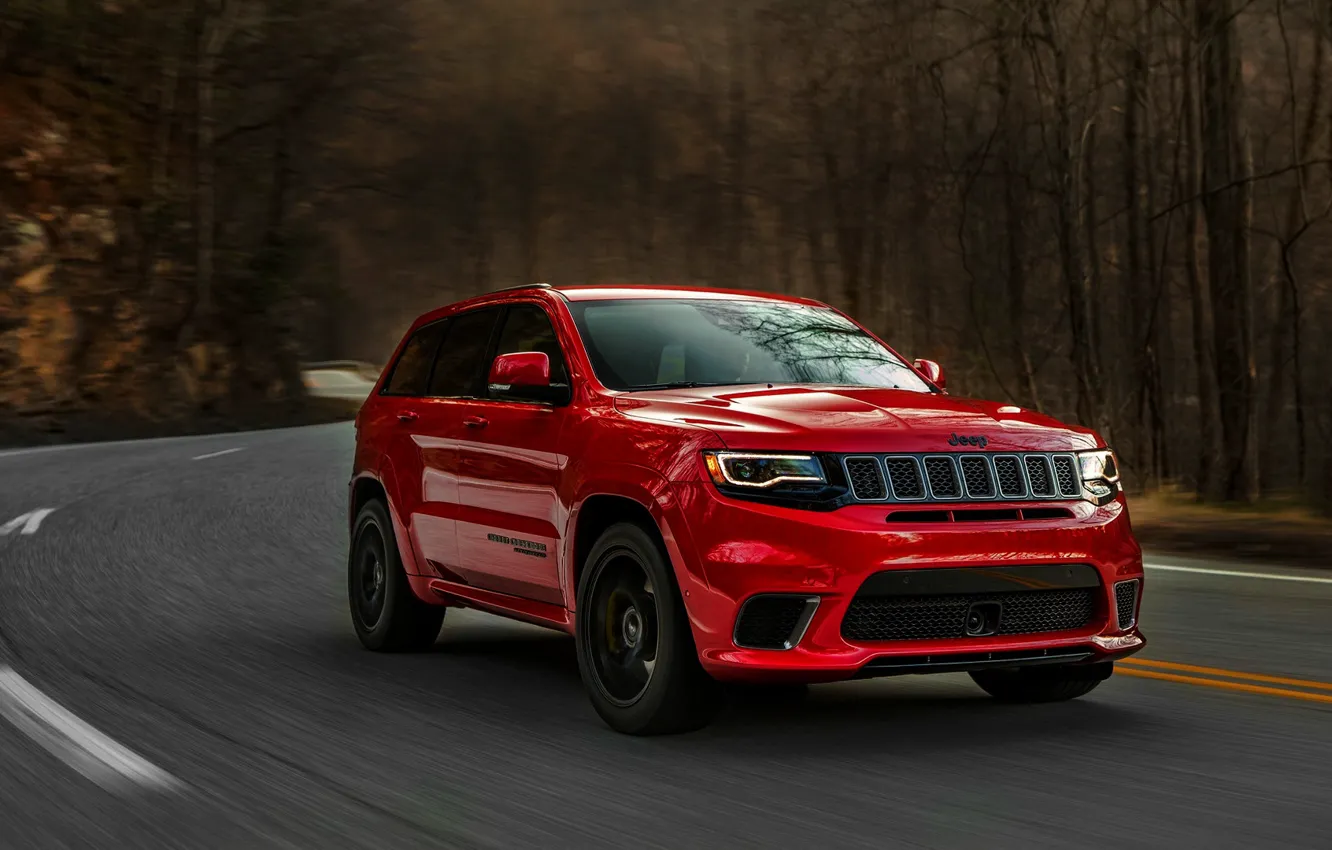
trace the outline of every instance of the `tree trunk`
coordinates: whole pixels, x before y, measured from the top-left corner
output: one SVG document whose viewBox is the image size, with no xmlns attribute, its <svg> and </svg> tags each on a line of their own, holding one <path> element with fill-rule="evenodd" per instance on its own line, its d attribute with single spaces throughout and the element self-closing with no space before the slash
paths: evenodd
<svg viewBox="0 0 1332 850">
<path fill-rule="evenodd" d="M 205 324 L 210 320 L 213 305 L 214 261 L 216 228 L 215 149 L 217 118 L 215 109 L 216 71 L 220 56 L 234 30 L 241 12 L 241 0 L 223 0 L 215 15 L 209 0 L 196 0 L 199 29 L 196 59 L 196 145 L 195 155 L 196 175 L 195 185 L 196 289 L 194 316 L 197 322 Z"/>
<path fill-rule="evenodd" d="M 1307 475 L 1307 411 L 1303 388 L 1301 330 L 1302 296 L 1295 268 L 1293 254 L 1295 246 L 1313 224 L 1309 213 L 1308 184 L 1312 169 L 1306 166 L 1295 170 L 1296 182 L 1288 197 L 1284 228 L 1279 247 L 1280 277 L 1271 346 L 1272 374 L 1269 384 L 1265 430 L 1271 444 L 1273 435 L 1278 431 L 1285 400 L 1285 379 L 1287 363 L 1291 366 L 1295 420 L 1297 483 L 1304 485 Z M 1302 127 L 1299 120 L 1299 98 L 1296 88 L 1295 63 L 1284 16 L 1284 3 L 1278 3 L 1277 12 L 1285 54 L 1290 105 L 1291 160 L 1297 164 L 1307 161 L 1323 135 L 1322 116 L 1326 38 L 1316 38 L 1314 55 L 1310 70 L 1308 106 Z"/>
<path fill-rule="evenodd" d="M 726 3 L 726 26 L 728 49 L 728 124 L 725 143 L 727 164 L 726 189 L 728 213 L 725 225 L 725 256 L 728 285 L 739 286 L 744 272 L 744 252 L 748 231 L 748 222 L 746 198 L 747 170 L 749 159 L 749 132 L 745 74 L 747 67 L 746 34 L 742 31 L 741 18 L 735 2 Z"/>
<path fill-rule="evenodd" d="M 1194 353 L 1199 413 L 1199 458 L 1197 490 L 1200 499 L 1210 502 L 1220 501 L 1224 496 L 1224 463 L 1215 360 L 1215 335 L 1210 293 L 1204 281 L 1208 235 L 1203 225 L 1201 203 L 1197 200 L 1190 200 L 1186 208 L 1187 234 L 1185 255 L 1191 299 Z M 1199 95 L 1200 67 L 1196 57 L 1185 63 L 1183 93 L 1186 134 L 1187 159 L 1184 170 L 1184 195 L 1190 199 L 1199 199 L 1203 186 L 1203 168 L 1201 99 Z M 1192 58 L 1199 39 L 1196 31 L 1192 40 L 1184 46 L 1184 53 Z"/>
<path fill-rule="evenodd" d="M 1058 187 L 1056 213 L 1061 273 L 1067 290 L 1071 337 L 1071 359 L 1076 383 L 1077 415 L 1082 424 L 1100 430 L 1105 439 L 1110 440 L 1102 396 L 1104 391 L 1094 330 L 1092 281 L 1082 239 L 1084 207 L 1084 171 L 1091 167 L 1086 157 L 1091 126 L 1087 125 L 1082 134 L 1074 134 L 1067 49 L 1055 25 L 1056 3 L 1045 0 L 1038 9 L 1044 37 L 1053 55 L 1054 75 L 1053 99 L 1056 140 L 1052 165 Z"/>
<path fill-rule="evenodd" d="M 1021 122 L 1012 120 L 1006 116 L 1000 151 L 1003 174 L 1005 225 L 1005 294 L 1014 368 L 1017 374 L 1023 403 L 1033 410 L 1041 411 L 1042 407 L 1031 358 L 1026 327 L 1027 311 L 1027 271 L 1026 266 L 1028 209 L 1021 178 L 1022 170 L 1020 139 L 1014 137 L 1021 133 Z M 1012 91 L 1012 70 L 1007 50 L 1000 49 L 998 59 L 998 96 L 1007 110 Z"/>
<path fill-rule="evenodd" d="M 1251 155 L 1243 116 L 1243 95 L 1238 30 L 1233 0 L 1215 0 L 1197 3 L 1197 29 L 1202 39 L 1204 207 L 1209 233 L 1209 278 L 1216 328 L 1218 391 L 1225 448 L 1224 491 L 1226 499 L 1253 502 L 1259 497 L 1257 445 L 1256 367 L 1253 354 L 1253 302 L 1250 235 L 1253 196 Z"/>
</svg>

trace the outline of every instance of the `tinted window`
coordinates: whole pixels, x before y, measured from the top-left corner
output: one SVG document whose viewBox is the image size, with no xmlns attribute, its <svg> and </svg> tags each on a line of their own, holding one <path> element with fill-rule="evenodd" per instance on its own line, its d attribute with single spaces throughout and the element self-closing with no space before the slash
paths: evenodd
<svg viewBox="0 0 1332 850">
<path fill-rule="evenodd" d="M 437 323 L 422 328 L 412 335 L 395 365 L 383 392 L 390 395 L 419 396 L 425 395 L 431 367 L 444 330 L 444 323 Z"/>
<path fill-rule="evenodd" d="M 439 397 L 470 397 L 478 395 L 482 363 L 498 313 L 496 309 L 486 309 L 463 314 L 453 318 L 437 357 L 433 376 L 430 382 L 429 395 Z"/>
<path fill-rule="evenodd" d="M 539 352 L 547 354 L 550 360 L 551 384 L 557 386 L 567 386 L 568 379 L 562 351 L 551 322 L 545 311 L 535 305 L 515 305 L 508 310 L 500 337 L 496 355 L 523 352 Z"/>
<path fill-rule="evenodd" d="M 655 300 L 580 301 L 569 305 L 598 378 L 610 389 L 625 390 L 680 383 L 721 386 L 762 383 L 884 387 L 930 392 L 929 386 L 892 352 L 836 311 L 823 307 L 775 301 L 687 299 Z"/>
</svg>

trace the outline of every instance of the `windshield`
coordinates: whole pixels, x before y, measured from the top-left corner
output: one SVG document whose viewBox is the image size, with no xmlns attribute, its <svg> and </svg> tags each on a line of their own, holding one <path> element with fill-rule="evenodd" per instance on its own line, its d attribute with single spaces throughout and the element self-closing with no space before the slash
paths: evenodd
<svg viewBox="0 0 1332 850">
<path fill-rule="evenodd" d="M 759 383 L 861 386 L 932 392 L 931 388 L 906 363 L 843 316 L 829 308 L 774 301 L 702 299 L 636 300 L 572 302 L 569 306 L 599 380 L 608 388 L 621 391 L 679 386 L 721 386 Z"/>
</svg>

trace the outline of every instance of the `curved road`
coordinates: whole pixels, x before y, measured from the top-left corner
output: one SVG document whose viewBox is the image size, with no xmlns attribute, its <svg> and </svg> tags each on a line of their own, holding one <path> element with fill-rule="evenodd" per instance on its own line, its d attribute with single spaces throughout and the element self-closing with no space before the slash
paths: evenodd
<svg viewBox="0 0 1332 850">
<path fill-rule="evenodd" d="M 0 682 L 0 846 L 17 848 L 798 847 L 1000 847 L 1327 848 L 1332 844 L 1332 677 L 1332 575 L 1167 561 L 1148 575 L 1146 660 L 1181 666 L 1127 666 L 1087 699 L 1055 706 L 1009 707 L 990 702 L 962 676 L 882 680 L 816 688 L 804 704 L 736 704 L 700 734 L 660 739 L 625 738 L 604 728 L 582 693 L 570 639 L 475 613 L 452 611 L 434 653 L 386 657 L 362 651 L 351 630 L 344 603 L 345 489 L 353 436 L 349 425 L 0 453 Z"/>
</svg>

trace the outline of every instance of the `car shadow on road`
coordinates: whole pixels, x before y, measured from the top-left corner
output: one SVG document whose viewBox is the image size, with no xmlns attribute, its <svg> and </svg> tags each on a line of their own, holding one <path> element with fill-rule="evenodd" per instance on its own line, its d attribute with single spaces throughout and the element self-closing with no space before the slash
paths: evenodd
<svg viewBox="0 0 1332 850">
<path fill-rule="evenodd" d="M 1026 742 L 1054 746 L 1097 739 L 1109 741 L 1122 730 L 1140 728 L 1145 717 L 1133 709 L 1107 703 L 1094 694 L 1071 702 L 1041 705 L 1012 705 L 999 703 L 980 692 L 964 674 L 907 677 L 813 686 L 805 698 L 779 697 L 764 705 L 762 692 L 733 700 L 701 736 L 708 739 L 710 749 L 738 756 L 762 753 L 772 747 L 774 739 L 780 740 L 783 753 L 793 756 L 819 754 L 834 750 L 902 755 L 1006 748 Z"/>
<path fill-rule="evenodd" d="M 835 752 L 924 753 L 1006 747 L 1027 739 L 1051 746 L 1092 738 L 1108 742 L 1121 730 L 1159 727 L 1159 718 L 1148 718 L 1134 708 L 1104 701 L 1116 684 L 1113 679 L 1094 694 L 1073 702 L 1043 705 L 1006 705 L 988 698 L 964 675 L 900 677 L 814 686 L 803 693 L 796 687 L 727 687 L 724 707 L 709 727 L 692 735 L 656 739 L 641 746 L 695 749 L 738 756 L 767 752 L 779 739 L 784 753 L 793 755 Z M 442 682 L 465 678 L 472 693 L 503 704 L 513 702 L 514 718 L 527 717 L 536 693 L 546 712 L 569 713 L 556 725 L 600 724 L 582 692 L 573 640 L 559 634 L 471 627 L 445 633 L 433 652 L 418 657 L 409 665 L 416 670 L 430 669 L 433 680 L 442 665 L 451 669 Z"/>
</svg>

